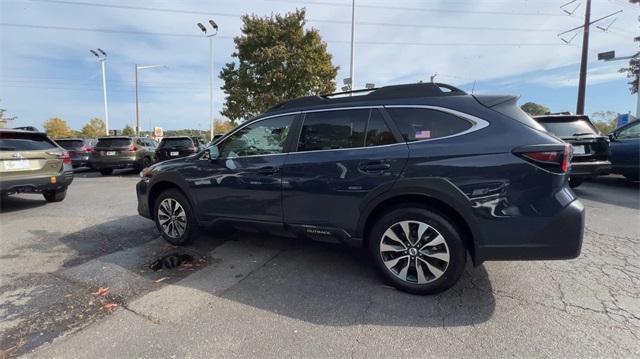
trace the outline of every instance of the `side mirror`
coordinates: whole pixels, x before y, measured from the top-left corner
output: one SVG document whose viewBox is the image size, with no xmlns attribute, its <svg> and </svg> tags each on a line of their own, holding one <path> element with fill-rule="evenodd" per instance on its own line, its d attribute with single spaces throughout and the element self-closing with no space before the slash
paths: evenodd
<svg viewBox="0 0 640 359">
<path fill-rule="evenodd" d="M 608 135 L 608 136 L 611 142 L 612 141 L 616 141 L 617 137 L 617 133 L 613 132 Z"/>
<path fill-rule="evenodd" d="M 207 148 L 206 152 L 208 155 L 208 159 L 210 160 L 214 160 L 218 158 L 219 156 L 219 150 L 217 146 L 215 145 L 210 146 L 212 147 Z"/>
</svg>

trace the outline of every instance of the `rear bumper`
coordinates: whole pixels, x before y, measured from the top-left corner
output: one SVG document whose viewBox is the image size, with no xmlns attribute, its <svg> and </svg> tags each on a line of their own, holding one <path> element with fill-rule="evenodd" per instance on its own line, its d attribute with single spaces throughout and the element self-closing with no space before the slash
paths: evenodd
<svg viewBox="0 0 640 359">
<path fill-rule="evenodd" d="M 75 167 L 88 166 L 90 163 L 90 156 L 88 155 L 75 155 L 71 157 L 72 165 Z"/>
<path fill-rule="evenodd" d="M 581 249 L 583 238 L 585 215 L 585 208 L 579 200 L 574 200 L 568 206 L 563 209 L 535 233 L 531 236 L 536 239 L 535 244 L 530 243 L 526 244 L 512 245 L 481 246 L 477 248 L 476 256 L 479 261 L 490 260 L 539 260 L 572 259 L 579 256 Z"/>
<path fill-rule="evenodd" d="M 610 161 L 593 161 L 589 162 L 572 162 L 570 176 L 573 177 L 594 177 L 611 172 L 612 165 Z"/>
<path fill-rule="evenodd" d="M 94 160 L 90 160 L 89 163 L 92 167 L 98 170 L 103 169 L 114 169 L 135 168 L 140 163 L 136 160 L 112 160 L 106 161 Z"/>
<path fill-rule="evenodd" d="M 74 176 L 72 171 L 64 171 L 55 176 L 40 177 L 34 178 L 14 180 L 0 180 L 0 193 L 4 194 L 21 193 L 38 193 L 49 190 L 61 190 L 67 187 L 72 183 Z"/>
</svg>

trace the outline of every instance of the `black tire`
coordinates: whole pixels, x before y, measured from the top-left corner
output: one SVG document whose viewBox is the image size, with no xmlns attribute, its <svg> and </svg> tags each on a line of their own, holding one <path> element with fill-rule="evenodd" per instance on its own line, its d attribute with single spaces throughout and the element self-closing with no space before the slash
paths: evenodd
<svg viewBox="0 0 640 359">
<path fill-rule="evenodd" d="M 403 291 L 416 294 L 435 294 L 450 288 L 457 282 L 464 270 L 466 262 L 466 250 L 460 232 L 452 221 L 438 213 L 427 209 L 416 207 L 392 209 L 378 217 L 368 236 L 368 249 L 376 267 L 385 279 L 396 288 Z M 426 255 L 421 248 L 414 256 L 407 255 L 408 251 L 392 252 L 380 252 L 383 239 L 387 245 L 390 238 L 382 235 L 388 230 L 398 229 L 399 223 L 405 221 L 414 221 L 426 224 L 434 230 L 427 229 L 421 239 L 412 244 L 422 246 L 426 252 L 431 250 L 423 244 L 432 243 L 439 232 L 445 244 L 433 245 L 431 249 L 436 249 L 442 252 L 448 251 L 449 263 Z M 388 269 L 382 256 L 397 255 L 391 261 L 403 256 L 407 257 L 407 264 L 409 268 L 405 274 L 406 280 L 400 278 L 394 268 Z M 426 283 L 418 283 L 418 262 L 424 276 L 429 276 Z M 443 270 L 439 276 L 426 265 L 425 261 L 436 266 L 435 270 Z M 408 225 L 411 231 L 419 228 L 417 223 Z M 402 268 L 404 259 L 397 262 Z M 413 278 L 408 277 L 413 273 Z M 431 254 L 435 254 L 435 250 Z"/>
<path fill-rule="evenodd" d="M 111 168 L 107 168 L 105 169 L 101 169 L 99 170 L 101 174 L 101 175 L 105 176 L 110 175 L 113 173 L 113 169 Z"/>
<path fill-rule="evenodd" d="M 50 190 L 44 191 L 42 192 L 43 196 L 47 202 L 51 203 L 56 202 L 60 202 L 64 200 L 66 196 L 67 190 L 67 188 L 65 188 L 61 190 Z"/>
<path fill-rule="evenodd" d="M 569 180 L 569 185 L 571 188 L 575 188 L 579 186 L 584 182 L 584 178 L 576 177 L 570 177 Z"/>
<path fill-rule="evenodd" d="M 153 213 L 157 229 L 166 241 L 174 245 L 181 245 L 179 246 L 190 244 L 195 238 L 197 234 L 198 225 L 190 203 L 182 192 L 176 189 L 168 189 L 161 193 L 156 199 L 154 204 Z M 178 203 L 183 210 L 185 219 L 181 222 L 178 217 L 180 212 L 177 213 L 173 227 L 175 231 L 180 230 L 176 226 L 184 225 L 184 229 L 182 233 L 173 232 L 173 235 L 170 234 L 172 225 L 168 224 L 168 229 L 163 228 L 161 221 L 167 217 L 160 213 L 160 208 L 165 199 L 169 202 L 174 201 Z"/>
<path fill-rule="evenodd" d="M 149 157 L 145 157 L 142 159 L 142 163 L 141 170 L 150 166 L 151 166 L 152 162 L 150 158 Z"/>
</svg>

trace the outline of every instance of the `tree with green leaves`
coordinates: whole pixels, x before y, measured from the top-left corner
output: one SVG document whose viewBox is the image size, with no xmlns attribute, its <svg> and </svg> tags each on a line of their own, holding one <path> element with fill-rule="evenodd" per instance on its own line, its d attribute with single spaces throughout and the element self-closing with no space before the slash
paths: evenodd
<svg viewBox="0 0 640 359">
<path fill-rule="evenodd" d="M 550 113 L 550 111 L 548 107 L 532 102 L 527 102 L 521 106 L 521 109 L 527 113 L 532 116 L 544 115 Z"/>
<path fill-rule="evenodd" d="M 15 116 L 11 117 L 5 117 L 5 115 L 6 109 L 2 108 L 0 108 L 0 128 L 6 128 L 9 122 L 14 120 L 18 117 Z"/>
<path fill-rule="evenodd" d="M 95 138 L 107 135 L 106 134 L 106 125 L 104 121 L 98 118 L 92 118 L 82 129 L 83 136 L 90 138 Z"/>
<path fill-rule="evenodd" d="M 283 15 L 274 15 L 264 18 L 253 15 L 243 15 L 242 35 L 234 38 L 236 50 L 232 55 L 234 62 L 227 63 L 221 72 L 220 77 L 224 82 L 222 88 L 227 96 L 222 113 L 233 122 L 251 117 L 260 113 L 272 106 L 287 99 L 317 94 L 335 92 L 335 85 L 332 81 L 336 77 L 338 68 L 331 63 L 332 57 L 327 51 L 327 46 L 316 29 L 305 29 L 305 9 Z"/>
<path fill-rule="evenodd" d="M 74 135 L 74 131 L 69 127 L 66 121 L 58 117 L 54 117 L 46 121 L 43 125 L 43 127 L 48 136 L 54 138 L 62 138 L 71 137 Z"/>
<path fill-rule="evenodd" d="M 135 131 L 132 127 L 127 124 L 123 129 L 122 131 L 122 135 L 125 136 L 135 136 Z"/>
<path fill-rule="evenodd" d="M 617 121 L 618 113 L 613 111 L 600 111 L 592 114 L 591 119 L 595 126 L 602 134 L 607 134 L 614 130 L 617 126 Z"/>
</svg>

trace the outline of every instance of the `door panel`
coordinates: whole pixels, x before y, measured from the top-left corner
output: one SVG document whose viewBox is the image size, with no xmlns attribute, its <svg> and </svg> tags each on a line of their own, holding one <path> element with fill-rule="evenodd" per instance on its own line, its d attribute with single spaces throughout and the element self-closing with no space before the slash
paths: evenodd
<svg viewBox="0 0 640 359">
<path fill-rule="evenodd" d="M 202 215 L 207 219 L 218 217 L 227 217 L 253 220 L 282 222 L 282 167 L 287 156 L 285 148 L 290 128 L 296 115 L 285 115 L 257 121 L 237 130 L 218 145 L 220 156 L 214 160 L 202 159 L 194 161 L 196 165 L 187 169 L 186 178 L 190 178 L 190 187 Z"/>
<path fill-rule="evenodd" d="M 616 139 L 610 143 L 611 157 L 611 162 L 615 169 L 623 171 L 626 170 L 637 170 L 640 165 L 640 123 L 631 126 L 621 131 Z"/>
<path fill-rule="evenodd" d="M 286 159 L 283 171 L 283 203 L 284 221 L 289 224 L 309 225 L 344 229 L 349 235 L 354 235 L 360 212 L 360 207 L 365 196 L 373 192 L 381 192 L 390 189 L 405 165 L 408 155 L 408 150 L 405 142 L 392 144 L 395 140 L 389 130 L 379 131 L 372 129 L 374 122 L 384 121 L 376 109 L 357 110 L 331 111 L 320 114 L 307 114 L 303 123 L 298 152 L 290 153 Z M 365 133 L 371 135 L 369 140 L 365 140 Z M 323 149 L 329 147 L 339 147 L 334 149 Z"/>
</svg>

